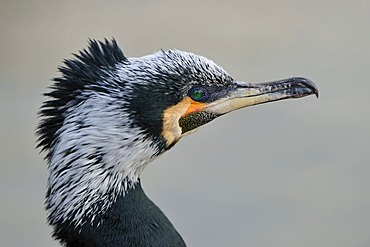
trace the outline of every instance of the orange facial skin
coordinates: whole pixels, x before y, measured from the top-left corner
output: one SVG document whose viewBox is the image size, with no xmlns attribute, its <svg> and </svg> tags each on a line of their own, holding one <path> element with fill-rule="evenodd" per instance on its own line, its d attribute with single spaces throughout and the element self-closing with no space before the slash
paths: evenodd
<svg viewBox="0 0 370 247">
<path fill-rule="evenodd" d="M 201 111 L 205 108 L 206 104 L 201 102 L 197 102 L 193 100 L 189 97 L 187 97 L 182 101 L 188 101 L 190 104 L 187 110 L 182 116 L 183 117 L 192 113 Z"/>
</svg>

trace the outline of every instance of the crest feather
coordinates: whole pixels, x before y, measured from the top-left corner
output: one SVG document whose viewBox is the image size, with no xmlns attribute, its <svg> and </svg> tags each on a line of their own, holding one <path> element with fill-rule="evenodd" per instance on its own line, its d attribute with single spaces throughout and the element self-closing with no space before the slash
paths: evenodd
<svg viewBox="0 0 370 247">
<path fill-rule="evenodd" d="M 84 99 L 78 97 L 83 90 L 87 88 L 93 88 L 100 91 L 107 90 L 103 87 L 99 87 L 98 83 L 106 74 L 107 69 L 113 69 L 119 63 L 125 63 L 127 60 L 114 38 L 109 42 L 106 38 L 104 42 L 90 39 L 88 48 L 82 50 L 77 54 L 73 54 L 74 58 L 64 60 L 64 66 L 58 68 L 62 76 L 52 79 L 56 82 L 51 86 L 52 90 L 44 95 L 51 98 L 44 102 L 38 114 L 42 119 L 37 127 L 38 143 L 37 147 L 41 147 L 42 151 L 50 149 L 54 140 L 55 140 L 57 131 L 61 128 L 64 120 L 64 113 L 68 107 L 79 103 Z M 50 151 L 45 158 L 50 158 Z"/>
</svg>

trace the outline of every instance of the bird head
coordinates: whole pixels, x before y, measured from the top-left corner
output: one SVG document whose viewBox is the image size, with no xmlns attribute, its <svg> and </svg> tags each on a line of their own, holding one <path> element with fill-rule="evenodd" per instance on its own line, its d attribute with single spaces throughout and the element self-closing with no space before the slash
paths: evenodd
<svg viewBox="0 0 370 247">
<path fill-rule="evenodd" d="M 316 86 L 308 79 L 294 78 L 264 83 L 247 83 L 234 80 L 224 69 L 205 57 L 177 50 L 160 51 L 153 54 L 137 58 L 126 58 L 119 48 L 115 40 L 102 42 L 91 40 L 88 49 L 75 54 L 75 58 L 64 61 L 65 65 L 59 68 L 62 76 L 56 79 L 40 112 L 42 119 L 38 128 L 39 144 L 46 152 L 50 171 L 46 204 L 49 212 L 50 222 L 71 218 L 79 221 L 87 215 L 94 215 L 95 205 L 99 205 L 99 211 L 109 207 L 109 201 L 114 201 L 115 196 L 123 193 L 137 182 L 144 167 L 153 159 L 169 149 L 185 135 L 220 116 L 235 110 L 253 105 L 291 98 L 297 98 L 318 93 Z"/>
</svg>

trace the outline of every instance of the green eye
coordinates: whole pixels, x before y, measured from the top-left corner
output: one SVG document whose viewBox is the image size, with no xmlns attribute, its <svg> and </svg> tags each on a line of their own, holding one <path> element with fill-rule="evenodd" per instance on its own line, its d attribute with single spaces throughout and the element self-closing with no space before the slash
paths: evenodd
<svg viewBox="0 0 370 247">
<path fill-rule="evenodd" d="M 207 93 L 205 89 L 203 88 L 197 87 L 190 89 L 189 94 L 190 98 L 194 100 L 195 101 L 202 102 L 206 101 L 208 97 L 207 98 Z"/>
</svg>

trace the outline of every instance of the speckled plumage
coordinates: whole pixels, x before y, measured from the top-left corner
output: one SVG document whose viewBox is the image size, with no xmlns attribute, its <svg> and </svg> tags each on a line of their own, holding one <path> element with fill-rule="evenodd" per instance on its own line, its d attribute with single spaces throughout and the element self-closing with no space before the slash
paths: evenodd
<svg viewBox="0 0 370 247">
<path fill-rule="evenodd" d="M 59 69 L 63 76 L 56 78 L 51 92 L 46 94 L 50 99 L 43 104 L 40 113 L 42 119 L 38 128 L 39 144 L 46 151 L 49 169 L 48 189 L 46 203 L 49 221 L 52 225 L 65 224 L 78 226 L 86 224 L 101 224 L 102 218 L 97 216 L 102 215 L 108 211 L 119 196 L 124 196 L 127 191 L 134 188 L 142 171 L 151 160 L 169 148 L 160 134 L 162 126 L 161 111 L 183 98 L 191 86 L 200 82 L 215 87 L 230 83 L 234 80 L 221 68 L 206 58 L 189 53 L 176 50 L 162 51 L 139 58 L 126 58 L 118 47 L 115 41 L 103 43 L 91 40 L 89 49 L 81 51 L 74 59 L 64 60 L 65 66 Z M 148 98 L 154 98 L 151 105 L 147 103 Z"/>
<path fill-rule="evenodd" d="M 226 71 L 207 58 L 190 53 L 176 50 L 162 51 L 138 58 L 126 58 L 119 48 L 115 40 L 102 42 L 90 40 L 89 48 L 64 61 L 64 66 L 59 68 L 62 77 L 55 78 L 50 92 L 45 94 L 49 98 L 42 106 L 40 112 L 41 120 L 37 130 L 39 145 L 46 153 L 49 173 L 46 203 L 49 223 L 54 226 L 54 236 L 68 246 L 185 246 L 184 242 L 167 218 L 146 196 L 141 188 L 139 177 L 148 163 L 170 148 L 184 135 L 226 113 L 243 107 L 282 99 L 300 97 L 316 93 L 317 89 L 313 83 L 303 78 L 292 78 L 282 81 L 257 85 L 235 81 Z M 192 93 L 200 88 L 200 96 Z"/>
</svg>

